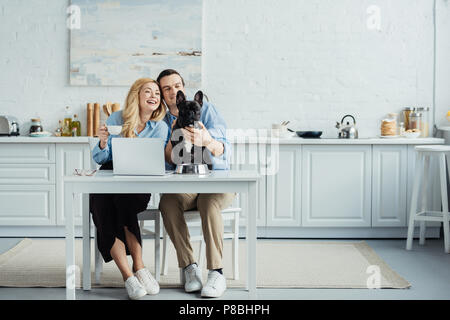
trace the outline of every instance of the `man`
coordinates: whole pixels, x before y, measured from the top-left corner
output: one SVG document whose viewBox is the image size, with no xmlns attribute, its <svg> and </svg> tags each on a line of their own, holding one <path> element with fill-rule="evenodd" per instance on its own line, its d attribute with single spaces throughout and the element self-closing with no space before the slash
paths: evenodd
<svg viewBox="0 0 450 320">
<path fill-rule="evenodd" d="M 192 292 L 201 291 L 202 297 L 220 297 L 226 289 L 226 280 L 222 273 L 223 225 L 221 211 L 229 206 L 235 198 L 235 193 L 227 193 L 225 194 L 162 194 L 160 202 L 160 208 L 163 218 L 164 225 L 176 249 L 179 267 L 183 269 L 181 279 L 186 292 Z M 224 170 L 229 169 L 229 158 L 231 154 L 231 146 L 226 137 L 226 124 L 212 104 L 204 101 L 201 111 L 200 129 L 192 128 L 181 129 L 185 139 L 200 147 L 205 147 L 211 158 L 213 170 Z M 202 273 L 194 258 L 189 233 L 184 216 L 184 211 L 196 209 L 200 212 L 204 239 L 206 246 L 206 254 L 208 278 L 204 287 L 202 284 Z M 178 109 L 176 105 L 177 91 L 185 92 L 183 79 L 177 71 L 170 69 L 161 72 L 157 79 L 161 87 L 163 100 L 169 109 L 164 120 L 172 129 L 178 115 Z M 170 128 L 169 138 L 165 151 L 166 161 L 171 169 L 175 168 L 171 158 L 172 148 L 170 137 L 172 133 Z"/>
</svg>

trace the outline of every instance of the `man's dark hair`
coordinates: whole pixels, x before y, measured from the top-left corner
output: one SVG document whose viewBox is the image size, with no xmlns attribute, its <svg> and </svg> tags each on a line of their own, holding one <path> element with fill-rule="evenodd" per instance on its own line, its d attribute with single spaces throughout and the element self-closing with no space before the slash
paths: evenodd
<svg viewBox="0 0 450 320">
<path fill-rule="evenodd" d="M 183 86 L 185 86 L 185 83 L 183 78 L 176 70 L 172 69 L 165 69 L 167 70 L 163 70 L 159 75 L 157 79 L 157 82 L 160 83 L 160 80 L 164 77 L 169 76 L 173 74 L 177 74 L 181 78 Z"/>
</svg>

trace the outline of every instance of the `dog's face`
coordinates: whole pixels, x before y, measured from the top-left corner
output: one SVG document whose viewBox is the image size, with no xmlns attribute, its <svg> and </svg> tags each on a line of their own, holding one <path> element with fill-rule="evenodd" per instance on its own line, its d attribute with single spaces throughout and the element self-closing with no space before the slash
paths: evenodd
<svg viewBox="0 0 450 320">
<path fill-rule="evenodd" d="M 203 94 L 201 90 L 196 93 L 193 101 L 187 101 L 185 96 L 182 91 L 178 91 L 177 95 L 176 104 L 179 111 L 178 118 L 178 123 L 181 128 L 188 127 L 193 127 L 199 120 L 200 122 L 202 104 L 203 98 Z"/>
</svg>

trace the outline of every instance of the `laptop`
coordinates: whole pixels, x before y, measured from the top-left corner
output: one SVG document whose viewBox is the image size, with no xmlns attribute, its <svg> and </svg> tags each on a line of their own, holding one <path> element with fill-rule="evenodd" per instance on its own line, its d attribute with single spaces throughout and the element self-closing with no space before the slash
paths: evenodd
<svg viewBox="0 0 450 320">
<path fill-rule="evenodd" d="M 164 154 L 164 142 L 162 139 L 154 138 L 113 138 L 111 144 L 112 142 L 113 175 L 154 175 L 158 176 L 166 174 Z"/>
</svg>

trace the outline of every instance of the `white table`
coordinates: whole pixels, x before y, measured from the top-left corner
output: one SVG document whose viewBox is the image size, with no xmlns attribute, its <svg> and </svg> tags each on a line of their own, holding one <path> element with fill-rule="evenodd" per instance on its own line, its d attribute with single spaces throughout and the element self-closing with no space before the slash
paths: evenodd
<svg viewBox="0 0 450 320">
<path fill-rule="evenodd" d="M 98 193 L 224 193 L 235 192 L 247 195 L 247 261 L 248 265 L 247 272 L 247 287 L 250 299 L 256 299 L 256 220 L 258 209 L 258 203 L 257 182 L 260 175 L 254 171 L 239 171 L 235 170 L 225 171 L 213 171 L 209 176 L 185 175 L 147 176 L 113 176 L 112 171 L 102 170 L 92 177 L 80 176 L 64 176 L 64 209 L 66 220 L 66 299 L 75 300 L 75 276 L 76 272 L 75 255 L 75 229 L 74 222 L 75 198 L 81 194 Z M 83 218 L 83 288 L 88 291 L 91 285 L 90 260 L 90 215 L 88 206 L 84 204 Z"/>
</svg>

